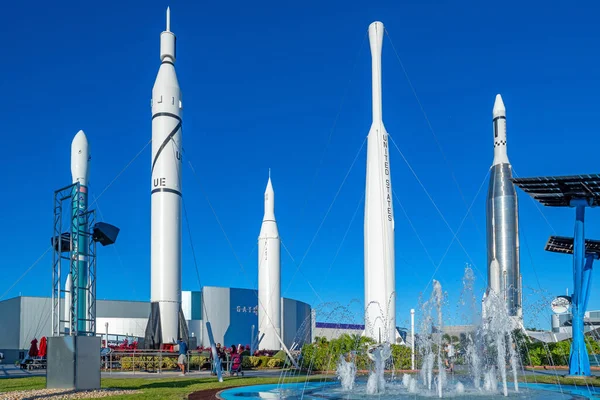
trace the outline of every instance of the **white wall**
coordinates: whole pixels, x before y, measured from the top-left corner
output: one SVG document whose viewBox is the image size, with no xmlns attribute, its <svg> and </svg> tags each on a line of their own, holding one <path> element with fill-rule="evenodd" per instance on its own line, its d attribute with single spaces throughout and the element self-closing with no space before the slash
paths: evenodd
<svg viewBox="0 0 600 400">
<path fill-rule="evenodd" d="M 149 318 L 102 318 L 98 317 L 96 320 L 96 330 L 97 334 L 105 334 L 106 330 L 105 325 L 108 321 L 109 324 L 108 329 L 109 335 L 123 335 L 127 334 L 139 337 L 144 337 L 146 326 Z"/>
<path fill-rule="evenodd" d="M 354 334 L 363 336 L 364 330 L 352 329 L 330 328 L 325 328 L 317 327 L 314 329 L 313 336 L 312 340 L 314 341 L 316 337 L 324 337 L 328 340 L 337 339 L 343 334 L 355 335 Z"/>
<path fill-rule="evenodd" d="M 182 291 L 181 294 L 182 304 L 181 302 L 182 310 L 182 311 L 186 320 L 191 320 L 192 316 L 192 292 L 190 291 Z"/>
</svg>

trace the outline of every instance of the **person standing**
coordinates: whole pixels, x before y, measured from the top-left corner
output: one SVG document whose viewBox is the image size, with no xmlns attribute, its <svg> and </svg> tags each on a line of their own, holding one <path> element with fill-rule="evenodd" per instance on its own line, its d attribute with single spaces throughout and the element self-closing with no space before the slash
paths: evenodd
<svg viewBox="0 0 600 400">
<path fill-rule="evenodd" d="M 181 339 L 183 338 L 179 338 L 178 341 L 179 348 L 178 365 L 181 370 L 182 374 L 180 375 L 185 375 L 185 365 L 187 361 L 187 352 L 188 348 L 186 343 Z"/>
<path fill-rule="evenodd" d="M 448 366 L 451 373 L 452 373 L 454 368 L 455 352 L 454 346 L 451 341 L 447 346 Z"/>
</svg>

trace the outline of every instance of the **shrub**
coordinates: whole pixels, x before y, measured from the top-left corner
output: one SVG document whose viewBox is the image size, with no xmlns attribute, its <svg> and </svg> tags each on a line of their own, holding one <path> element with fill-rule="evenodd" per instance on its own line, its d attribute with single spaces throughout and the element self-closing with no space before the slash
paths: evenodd
<svg viewBox="0 0 600 400">
<path fill-rule="evenodd" d="M 398 345 L 393 344 L 392 347 L 392 356 L 393 364 L 395 369 L 411 369 L 411 348 L 406 346 Z"/>
<path fill-rule="evenodd" d="M 586 346 L 588 353 L 593 355 L 600 354 L 600 343 L 592 338 L 591 336 L 586 336 L 585 338 Z"/>
<path fill-rule="evenodd" d="M 135 357 L 121 357 L 119 361 L 120 361 L 122 369 L 126 370 L 139 369 L 169 369 L 177 367 L 176 358 L 162 358 L 162 363 L 159 357 L 151 356 L 143 356 L 139 357 Z"/>
<path fill-rule="evenodd" d="M 244 369 L 248 369 L 253 368 L 255 367 L 252 362 L 251 358 L 256 358 L 254 357 L 247 356 L 242 358 L 242 366 Z"/>
<path fill-rule="evenodd" d="M 570 356 L 570 343 L 566 341 L 555 343 L 550 344 L 551 354 L 555 365 L 568 365 L 568 361 Z"/>
<path fill-rule="evenodd" d="M 194 369 L 199 368 L 210 362 L 208 358 L 209 357 L 202 356 L 198 356 L 194 355 L 190 357 L 189 358 L 189 367 Z"/>
<path fill-rule="evenodd" d="M 271 358 L 267 356 L 260 356 L 259 359 L 259 366 L 263 368 L 267 367 L 267 365 L 269 361 Z"/>
<path fill-rule="evenodd" d="M 248 360 L 252 368 L 256 368 L 260 366 L 261 362 L 261 358 L 259 357 L 249 356 L 251 357 L 244 357 L 243 361 Z"/>
<path fill-rule="evenodd" d="M 276 358 L 272 358 L 268 361 L 267 366 L 269 368 L 281 368 L 283 365 L 283 361 L 280 359 Z"/>
</svg>

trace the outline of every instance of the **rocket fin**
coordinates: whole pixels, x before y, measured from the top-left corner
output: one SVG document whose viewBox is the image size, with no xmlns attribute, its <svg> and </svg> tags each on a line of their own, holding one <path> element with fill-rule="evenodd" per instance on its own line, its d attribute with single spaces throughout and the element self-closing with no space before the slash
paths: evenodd
<svg viewBox="0 0 600 400">
<path fill-rule="evenodd" d="M 159 302 L 151 302 L 151 310 L 145 332 L 144 343 L 144 349 L 159 349 L 162 343 L 162 334 L 160 314 L 160 309 Z"/>
</svg>

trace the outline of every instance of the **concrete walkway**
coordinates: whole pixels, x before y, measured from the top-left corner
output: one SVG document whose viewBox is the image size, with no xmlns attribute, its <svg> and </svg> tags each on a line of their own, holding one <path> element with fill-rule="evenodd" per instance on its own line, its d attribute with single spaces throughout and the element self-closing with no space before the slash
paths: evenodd
<svg viewBox="0 0 600 400">
<path fill-rule="evenodd" d="M 210 372 L 205 370 L 201 371 L 193 371 L 189 372 L 183 377 L 179 371 L 172 370 L 164 371 L 160 373 L 140 371 L 124 371 L 114 370 L 111 372 L 101 372 L 102 378 L 142 378 L 146 379 L 175 378 L 203 378 L 211 376 Z M 46 370 L 37 370 L 27 371 L 13 365 L 4 365 L 0 364 L 0 379 L 5 378 L 17 378 L 41 376 L 46 376 Z M 244 377 L 279 377 L 283 371 L 277 369 L 272 370 L 256 370 L 244 371 Z M 294 371 L 287 373 L 291 376 L 295 375 Z M 223 377 L 229 376 L 224 373 Z"/>
<path fill-rule="evenodd" d="M 0 364 L 0 379 L 5 378 L 27 377 L 40 376 L 46 376 L 46 370 L 37 370 L 27 371 L 13 365 L 6 365 Z"/>
</svg>

